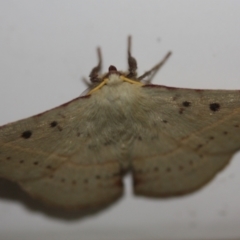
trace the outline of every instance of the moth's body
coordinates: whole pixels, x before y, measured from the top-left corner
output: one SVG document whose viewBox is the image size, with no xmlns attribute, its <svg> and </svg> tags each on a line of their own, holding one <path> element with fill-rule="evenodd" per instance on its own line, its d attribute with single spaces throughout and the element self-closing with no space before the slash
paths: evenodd
<svg viewBox="0 0 240 240">
<path fill-rule="evenodd" d="M 92 126 L 85 129 L 91 137 L 96 132 L 102 133 L 96 138 L 91 138 L 91 144 L 96 147 L 90 150 L 97 151 L 103 147 L 101 146 L 106 146 L 111 145 L 115 150 L 115 160 L 119 162 L 122 168 L 126 171 L 130 166 L 130 153 L 135 139 L 139 136 L 139 132 L 144 128 L 141 117 L 142 116 L 136 106 L 142 102 L 142 99 L 146 98 L 140 86 L 123 82 L 120 78 L 118 74 L 113 74 L 109 76 L 109 80 L 106 85 L 101 88 L 101 91 L 97 91 L 96 93 L 92 94 L 88 102 L 89 106 L 87 106 L 88 116 L 95 116 L 94 118 L 86 119 L 86 122 Z M 98 109 L 97 113 L 95 112 L 96 108 Z"/>
<path fill-rule="evenodd" d="M 240 95 L 239 91 L 181 89 L 154 85 L 145 85 L 134 78 L 130 79 L 121 73 L 116 71 L 107 74 L 88 95 L 76 99 L 59 107 L 33 117 L 5 125 L 0 128 L 0 177 L 16 182 L 32 195 L 56 206 L 67 208 L 97 208 L 108 204 L 119 198 L 123 194 L 122 177 L 124 172 L 129 171 L 133 174 L 135 194 L 158 197 L 174 196 L 194 191 L 212 179 L 229 161 L 231 157 L 240 147 Z M 97 82 L 95 69 L 90 75 L 93 80 Z M 129 75 L 135 75 L 133 69 Z"/>
</svg>

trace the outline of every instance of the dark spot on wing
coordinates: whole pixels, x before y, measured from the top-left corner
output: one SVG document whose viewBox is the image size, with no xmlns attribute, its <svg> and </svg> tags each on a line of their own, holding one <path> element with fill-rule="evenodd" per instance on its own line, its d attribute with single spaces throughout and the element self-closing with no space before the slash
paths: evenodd
<svg viewBox="0 0 240 240">
<path fill-rule="evenodd" d="M 164 123 L 168 123 L 168 121 L 167 120 L 163 120 Z"/>
<path fill-rule="evenodd" d="M 186 101 L 185 101 L 181 104 L 185 107 L 188 107 L 192 104 L 190 102 Z"/>
<path fill-rule="evenodd" d="M 9 156 L 5 159 L 10 160 L 11 160 L 11 157 Z"/>
<path fill-rule="evenodd" d="M 240 126 L 237 124 L 235 125 L 233 126 L 237 128 Z"/>
<path fill-rule="evenodd" d="M 140 135 L 138 138 L 139 141 L 142 141 L 142 137 Z"/>
<path fill-rule="evenodd" d="M 40 163 L 37 161 L 36 161 L 32 164 L 37 165 Z"/>
<path fill-rule="evenodd" d="M 101 179 L 100 175 L 96 175 L 95 178 L 99 180 L 100 179 Z"/>
<path fill-rule="evenodd" d="M 50 124 L 51 127 L 56 127 L 58 123 L 56 122 L 58 121 L 52 121 Z"/>
<path fill-rule="evenodd" d="M 218 103 L 211 103 L 209 106 L 210 110 L 215 112 L 216 110 L 217 112 L 220 108 L 220 104 Z"/>
<path fill-rule="evenodd" d="M 215 138 L 212 136 L 210 136 L 209 139 L 212 140 Z"/>
<path fill-rule="evenodd" d="M 30 130 L 26 130 L 28 131 L 24 131 L 21 136 L 23 138 L 27 139 L 31 137 L 32 133 Z"/>
<path fill-rule="evenodd" d="M 179 110 L 179 114 L 182 114 L 184 110 L 185 109 L 181 108 Z"/>
<path fill-rule="evenodd" d="M 229 133 L 226 131 L 224 131 L 223 134 L 226 135 Z"/>
<path fill-rule="evenodd" d="M 20 160 L 19 163 L 22 164 L 24 163 L 24 160 Z"/>
<path fill-rule="evenodd" d="M 166 172 L 171 172 L 171 168 L 169 167 L 167 167 L 166 170 Z"/>
</svg>

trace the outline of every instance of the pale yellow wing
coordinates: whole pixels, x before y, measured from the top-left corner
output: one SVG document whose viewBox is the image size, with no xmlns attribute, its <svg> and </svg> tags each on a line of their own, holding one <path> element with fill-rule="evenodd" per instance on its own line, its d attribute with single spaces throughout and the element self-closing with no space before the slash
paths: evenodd
<svg viewBox="0 0 240 240">
<path fill-rule="evenodd" d="M 137 115 L 141 116 L 137 126 L 143 125 L 143 129 L 139 129 L 132 151 L 133 160 L 132 163 L 135 193 L 141 195 L 160 197 L 179 195 L 193 191 L 199 188 L 209 181 L 222 169 L 227 165 L 232 156 L 240 147 L 240 91 L 208 90 L 199 90 L 168 88 L 163 86 L 151 86 L 143 87 L 143 93 L 144 97 L 139 104 L 145 107 L 145 112 Z M 143 119 L 149 119 L 146 124 Z"/>
<path fill-rule="evenodd" d="M 122 186 L 120 168 L 113 151 L 107 144 L 100 145 L 96 133 L 98 127 L 94 126 L 97 120 L 95 114 L 97 110 L 93 106 L 95 103 L 91 97 L 82 97 L 45 113 L 6 125 L 0 128 L 0 177 L 16 182 L 26 191 L 31 195 L 37 198 L 56 206 L 67 208 L 98 208 L 108 204 L 120 197 L 122 193 Z"/>
</svg>

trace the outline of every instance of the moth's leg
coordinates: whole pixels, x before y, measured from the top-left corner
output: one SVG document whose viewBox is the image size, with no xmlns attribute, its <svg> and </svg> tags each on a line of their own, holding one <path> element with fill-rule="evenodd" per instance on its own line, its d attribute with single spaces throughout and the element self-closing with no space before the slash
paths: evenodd
<svg viewBox="0 0 240 240">
<path fill-rule="evenodd" d="M 102 58 L 101 49 L 99 48 L 97 48 L 98 60 L 98 65 L 92 69 L 92 70 L 89 76 L 90 78 L 90 80 L 92 83 L 97 82 L 101 82 L 101 80 L 98 75 L 99 75 L 100 71 L 101 73 L 102 63 Z"/>
<path fill-rule="evenodd" d="M 131 36 L 129 36 L 128 39 L 128 62 L 129 72 L 127 76 L 129 78 L 136 78 L 137 76 L 137 71 L 136 73 L 137 67 L 137 62 L 135 58 L 133 56 L 132 58 L 131 51 Z"/>
<path fill-rule="evenodd" d="M 91 87 L 92 85 L 88 80 L 88 78 L 87 80 L 84 76 L 82 79 L 82 80 L 87 87 Z"/>
<path fill-rule="evenodd" d="M 139 81 L 143 80 L 147 83 L 150 83 L 155 75 L 160 69 L 164 64 L 170 56 L 173 53 L 169 52 L 168 52 L 164 58 L 156 65 L 151 69 L 148 71 L 144 73 L 144 74 L 137 78 Z M 148 79 L 145 79 L 146 78 Z"/>
</svg>

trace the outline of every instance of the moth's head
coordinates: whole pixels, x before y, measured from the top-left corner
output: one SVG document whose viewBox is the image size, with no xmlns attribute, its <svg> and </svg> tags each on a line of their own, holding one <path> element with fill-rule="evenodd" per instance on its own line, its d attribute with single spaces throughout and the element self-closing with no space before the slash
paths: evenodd
<svg viewBox="0 0 240 240">
<path fill-rule="evenodd" d="M 128 42 L 128 71 L 124 72 L 120 71 L 118 71 L 116 67 L 111 65 L 108 70 L 108 72 L 104 74 L 100 74 L 102 66 L 102 56 L 100 48 L 97 48 L 98 58 L 98 65 L 92 69 L 89 76 L 90 80 L 90 84 L 87 83 L 89 90 L 86 95 L 89 95 L 98 90 L 102 88 L 104 85 L 109 84 L 114 84 L 123 82 L 127 82 L 130 84 L 136 84 L 142 86 L 151 82 L 153 78 L 157 72 L 171 55 L 171 52 L 168 52 L 167 54 L 162 61 L 161 61 L 151 69 L 139 77 L 137 75 L 137 62 L 135 58 L 131 56 L 131 38 L 129 35 Z"/>
<path fill-rule="evenodd" d="M 109 68 L 109 69 L 108 73 L 103 74 L 101 77 L 99 77 L 93 81 L 90 82 L 92 82 L 89 86 L 88 92 L 85 94 L 90 95 L 99 90 L 105 85 L 111 86 L 116 85 L 118 85 L 124 82 L 128 82 L 130 84 L 136 84 L 140 86 L 142 86 L 145 84 L 140 81 L 140 80 L 132 78 L 129 77 L 129 73 L 118 71 L 116 67 L 111 65 Z"/>
<path fill-rule="evenodd" d="M 123 82 L 123 79 L 122 81 L 121 76 L 125 76 L 125 73 L 117 71 L 117 68 L 115 66 L 111 65 L 110 67 L 109 65 L 109 69 L 107 75 L 106 73 L 102 80 L 102 81 L 106 81 L 106 84 L 111 85 L 119 84 Z"/>
</svg>

